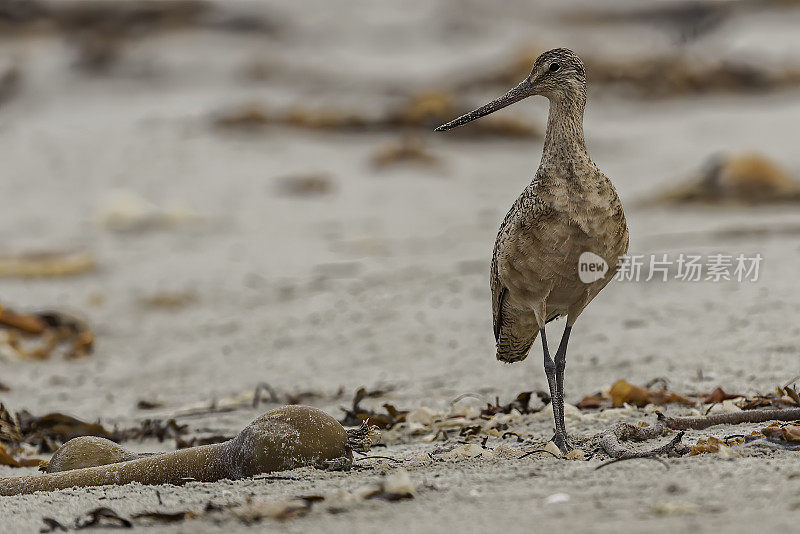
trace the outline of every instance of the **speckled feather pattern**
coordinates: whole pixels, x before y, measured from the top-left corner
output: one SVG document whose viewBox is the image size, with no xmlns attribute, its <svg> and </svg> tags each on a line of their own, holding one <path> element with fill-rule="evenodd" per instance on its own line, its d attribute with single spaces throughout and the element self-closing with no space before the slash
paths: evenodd
<svg viewBox="0 0 800 534">
<path fill-rule="evenodd" d="M 611 181 L 601 172 L 588 155 L 583 136 L 583 114 L 586 102 L 585 71 L 579 58 L 569 50 L 557 49 L 542 54 L 534 65 L 531 76 L 544 76 L 541 93 L 550 99 L 550 110 L 541 163 L 535 177 L 513 204 L 503 221 L 498 232 L 491 264 L 491 283 L 494 325 L 498 360 L 512 362 L 524 359 L 537 336 L 542 322 L 565 316 L 571 326 L 587 305 L 614 276 L 618 259 L 628 251 L 629 234 L 621 202 Z M 579 256 L 587 251 L 600 255 L 610 267 L 604 278 L 589 284 L 581 282 L 578 275 Z M 562 78 L 546 76 L 547 67 L 557 61 L 566 73 Z"/>
</svg>

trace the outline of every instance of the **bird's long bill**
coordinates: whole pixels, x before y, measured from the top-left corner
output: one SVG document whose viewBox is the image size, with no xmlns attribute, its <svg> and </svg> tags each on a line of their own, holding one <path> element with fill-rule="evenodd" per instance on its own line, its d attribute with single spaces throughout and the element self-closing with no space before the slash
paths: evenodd
<svg viewBox="0 0 800 534">
<path fill-rule="evenodd" d="M 451 121 L 436 128 L 435 131 L 446 131 L 465 124 L 501 109 L 521 100 L 531 95 L 531 83 L 527 78 L 517 86 L 509 91 L 504 95 L 481 107 L 463 115 Z"/>
</svg>

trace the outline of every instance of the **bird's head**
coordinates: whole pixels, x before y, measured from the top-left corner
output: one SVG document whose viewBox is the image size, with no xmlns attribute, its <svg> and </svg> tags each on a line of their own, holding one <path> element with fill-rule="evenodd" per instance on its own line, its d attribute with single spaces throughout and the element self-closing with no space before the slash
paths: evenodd
<svg viewBox="0 0 800 534">
<path fill-rule="evenodd" d="M 504 95 L 483 106 L 437 128 L 436 131 L 445 131 L 462 125 L 501 109 L 530 96 L 539 95 L 552 99 L 571 98 L 585 98 L 586 86 L 586 76 L 583 64 L 579 57 L 571 50 L 563 48 L 557 48 L 543 53 L 537 58 L 528 77 Z"/>
</svg>

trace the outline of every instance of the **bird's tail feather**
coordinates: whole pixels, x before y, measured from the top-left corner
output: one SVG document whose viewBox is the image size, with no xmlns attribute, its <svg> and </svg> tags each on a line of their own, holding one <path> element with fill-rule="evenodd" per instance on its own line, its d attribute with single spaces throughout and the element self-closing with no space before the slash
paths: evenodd
<svg viewBox="0 0 800 534">
<path fill-rule="evenodd" d="M 500 328 L 497 343 L 497 351 L 496 356 L 498 360 L 508 363 L 518 362 L 523 360 L 527 357 L 532 346 L 538 335 L 540 327 L 533 314 L 521 315 L 513 319 L 509 317 Z M 556 314 L 548 318 L 546 322 L 548 323 L 560 317 Z"/>
<path fill-rule="evenodd" d="M 509 363 L 520 361 L 526 358 L 534 341 L 538 334 L 539 328 L 534 316 L 530 315 L 520 315 L 514 318 L 507 317 L 500 329 L 499 335 L 497 341 L 497 352 L 496 356 L 498 360 Z"/>
</svg>

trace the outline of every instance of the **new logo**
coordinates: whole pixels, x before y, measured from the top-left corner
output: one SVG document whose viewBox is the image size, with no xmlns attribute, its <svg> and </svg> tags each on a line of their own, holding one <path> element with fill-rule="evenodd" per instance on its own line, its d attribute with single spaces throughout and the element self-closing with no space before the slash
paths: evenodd
<svg viewBox="0 0 800 534">
<path fill-rule="evenodd" d="M 578 263 L 578 272 L 580 280 L 584 283 L 588 284 L 603 279 L 608 270 L 608 263 L 601 257 L 593 252 L 586 251 L 580 255 Z"/>
</svg>

